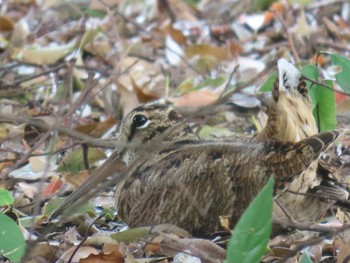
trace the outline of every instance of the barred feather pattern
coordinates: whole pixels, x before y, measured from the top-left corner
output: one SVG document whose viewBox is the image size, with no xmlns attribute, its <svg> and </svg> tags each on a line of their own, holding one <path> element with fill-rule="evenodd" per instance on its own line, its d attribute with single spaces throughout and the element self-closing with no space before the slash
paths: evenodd
<svg viewBox="0 0 350 263">
<path fill-rule="evenodd" d="M 171 107 L 162 105 L 145 105 L 137 108 L 127 115 L 123 122 L 119 144 L 133 143 L 133 137 L 138 143 L 143 142 L 140 149 L 127 147 L 121 150 L 121 155 L 127 156 L 128 165 L 132 167 L 126 179 L 116 187 L 116 202 L 120 217 L 130 226 L 140 226 L 167 223 L 175 224 L 197 235 L 207 234 L 218 230 L 220 216 L 230 216 L 232 227 L 251 201 L 267 182 L 270 176 L 274 176 L 276 182 L 275 193 L 280 193 L 285 188 L 306 169 L 341 135 L 340 131 L 322 133 L 300 141 L 296 143 L 283 143 L 270 140 L 264 141 L 257 141 L 253 137 L 245 141 L 238 141 L 200 140 L 183 121 L 179 115 L 175 118 L 169 120 L 169 113 L 174 111 Z M 149 126 L 138 129 L 132 129 L 134 117 L 143 113 L 150 122 Z M 146 141 L 141 138 L 152 138 Z M 133 133 L 132 137 L 128 136 Z"/>
</svg>

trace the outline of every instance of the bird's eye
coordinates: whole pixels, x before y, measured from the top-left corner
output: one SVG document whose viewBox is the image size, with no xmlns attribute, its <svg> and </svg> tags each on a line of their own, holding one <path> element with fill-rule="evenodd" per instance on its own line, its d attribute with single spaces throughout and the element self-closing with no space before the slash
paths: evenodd
<svg viewBox="0 0 350 263">
<path fill-rule="evenodd" d="M 135 115 L 133 118 L 133 125 L 137 128 L 141 128 L 145 126 L 148 122 L 149 121 L 147 117 L 143 115 Z"/>
</svg>

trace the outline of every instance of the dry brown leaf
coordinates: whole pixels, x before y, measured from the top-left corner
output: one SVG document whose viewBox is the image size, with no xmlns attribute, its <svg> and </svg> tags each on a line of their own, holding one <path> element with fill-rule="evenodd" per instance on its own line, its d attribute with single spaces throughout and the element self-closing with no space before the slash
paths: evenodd
<svg viewBox="0 0 350 263">
<path fill-rule="evenodd" d="M 147 93 L 145 92 L 145 88 L 143 87 L 138 86 L 136 82 L 134 81 L 133 77 L 130 77 L 134 92 L 137 98 L 140 103 L 146 103 L 155 100 L 160 99 L 158 98 L 160 97 L 155 94 Z"/>
<path fill-rule="evenodd" d="M 19 51 L 17 53 L 14 57 L 15 59 L 18 55 L 22 57 L 23 61 L 31 63 L 40 65 L 49 64 L 53 64 L 62 59 L 67 55 L 73 51 L 74 47 L 74 45 L 70 44 L 68 45 L 63 45 L 55 47 L 38 47 L 35 49 L 27 49 Z"/>
<path fill-rule="evenodd" d="M 197 55 L 202 56 L 211 56 L 216 58 L 219 60 L 227 60 L 231 58 L 231 55 L 227 47 L 220 47 L 212 45 L 206 44 L 197 44 L 199 45 L 194 45 L 186 47 L 185 50 L 185 56 L 188 58 L 192 58 L 192 57 Z"/>
<path fill-rule="evenodd" d="M 75 189 L 79 187 L 90 175 L 90 172 L 87 170 L 83 170 L 76 174 L 70 173 L 62 173 L 63 181 L 67 183 L 73 187 L 73 189 Z"/>
<path fill-rule="evenodd" d="M 343 242 L 340 246 L 339 251 L 339 252 L 337 256 L 337 263 L 346 263 L 350 262 L 350 241 L 349 241 L 344 244 Z"/>
<path fill-rule="evenodd" d="M 196 91 L 193 91 L 179 97 L 173 98 L 168 98 L 168 100 L 172 102 L 177 106 L 179 107 L 184 106 L 202 106 L 210 104 L 217 100 L 219 96 L 213 92 L 208 90 L 200 90 Z"/>
<path fill-rule="evenodd" d="M 12 31 L 14 29 L 14 25 L 13 21 L 9 18 L 5 16 L 0 16 L 0 32 Z"/>
<path fill-rule="evenodd" d="M 98 254 L 91 254 L 87 257 L 78 261 L 81 263 L 110 263 L 124 263 L 125 261 L 124 257 L 120 252 L 118 246 L 107 246 L 107 248 L 105 252 L 102 252 Z"/>
<path fill-rule="evenodd" d="M 176 29 L 173 27 L 171 22 L 168 22 L 164 27 L 163 29 L 166 34 L 170 35 L 173 40 L 178 44 L 182 46 L 186 44 L 186 38 L 182 32 L 181 30 Z"/>
<path fill-rule="evenodd" d="M 30 259 L 34 260 L 38 258 L 44 259 L 48 261 L 49 262 L 56 262 L 57 258 L 56 254 L 58 250 L 58 246 L 55 246 L 50 244 L 46 241 L 36 244 L 36 245 L 31 252 L 29 258 Z M 39 262 L 39 260 L 37 261 L 33 261 L 35 262 Z"/>
<path fill-rule="evenodd" d="M 97 123 L 93 123 L 79 126 L 76 127 L 75 130 L 85 134 L 87 134 L 93 137 L 98 138 L 99 138 L 106 132 L 114 125 L 117 123 L 116 119 L 111 116 L 108 116 L 105 120 Z"/>
<path fill-rule="evenodd" d="M 68 262 L 68 261 L 73 253 L 75 253 L 74 256 L 72 260 L 72 262 L 82 262 L 79 260 L 89 257 L 89 255 L 98 255 L 99 253 L 100 252 L 96 249 L 90 246 L 81 246 L 75 254 L 76 246 L 73 246 L 62 254 L 60 258 L 63 262 Z M 93 262 L 91 261 L 86 261 L 89 262 Z"/>
<path fill-rule="evenodd" d="M 225 259 L 226 255 L 226 251 L 222 248 L 209 240 L 203 239 L 179 238 L 175 238 L 169 235 L 164 235 L 165 239 L 160 243 L 163 253 L 169 256 L 174 256 L 180 251 L 186 251 L 192 255 L 201 258 L 202 262 L 221 262 Z"/>
<path fill-rule="evenodd" d="M 128 90 L 123 84 L 118 81 L 116 81 L 116 84 L 118 88 L 118 90 L 121 96 L 123 104 L 123 108 L 124 116 L 137 106 L 140 104 L 137 98 L 136 94 Z"/>
</svg>

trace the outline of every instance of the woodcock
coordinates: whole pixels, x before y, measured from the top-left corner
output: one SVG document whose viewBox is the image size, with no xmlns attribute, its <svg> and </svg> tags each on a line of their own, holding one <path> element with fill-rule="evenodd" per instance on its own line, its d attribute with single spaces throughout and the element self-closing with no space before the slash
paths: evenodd
<svg viewBox="0 0 350 263">
<path fill-rule="evenodd" d="M 281 142 L 297 142 L 318 133 L 317 125 L 312 112 L 312 105 L 307 90 L 306 85 L 299 71 L 290 63 L 283 59 L 278 60 L 278 77 L 275 83 L 273 93 L 273 100 L 270 106 L 268 119 L 266 127 L 259 133 L 255 136 L 255 140 L 262 141 L 269 139 Z M 342 183 L 342 179 L 337 173 L 336 169 L 322 160 L 316 160 L 297 178 L 289 185 L 288 190 L 277 198 L 280 202 L 293 218 L 299 221 L 308 221 L 310 222 L 318 220 L 325 215 L 329 206 L 337 200 L 346 200 L 348 197 L 348 191 L 341 187 Z M 279 222 L 286 222 L 286 214 L 275 203 L 274 210 L 274 218 L 279 220 Z"/>
<path fill-rule="evenodd" d="M 73 193 L 51 217 L 58 216 L 63 209 L 95 187 L 97 183 L 113 173 L 113 165 L 121 158 L 128 168 L 117 183 L 116 196 L 116 205 L 121 219 L 130 226 L 143 226 L 170 223 L 186 229 L 195 235 L 209 234 L 219 229 L 219 216 L 229 216 L 232 228 L 251 201 L 262 188 L 272 175 L 275 179 L 275 194 L 281 193 L 293 180 L 298 178 L 311 169 L 320 156 L 343 132 L 339 131 L 328 132 L 291 139 L 286 139 L 284 143 L 280 139 L 274 140 L 265 138 L 270 131 L 268 126 L 259 135 L 239 140 L 200 140 L 176 110 L 166 104 L 148 104 L 134 109 L 123 120 L 118 141 L 119 146 L 111 157 L 92 174 L 91 178 Z M 267 124 L 272 127 L 274 122 Z"/>
</svg>

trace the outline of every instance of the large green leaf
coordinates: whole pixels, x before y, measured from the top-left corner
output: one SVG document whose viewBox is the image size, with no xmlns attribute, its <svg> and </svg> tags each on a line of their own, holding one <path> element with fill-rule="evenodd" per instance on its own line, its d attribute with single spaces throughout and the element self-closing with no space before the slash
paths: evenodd
<svg viewBox="0 0 350 263">
<path fill-rule="evenodd" d="M 260 88 L 259 91 L 260 92 L 268 92 L 272 91 L 273 87 L 274 87 L 274 83 L 277 77 L 277 73 L 275 71 L 274 74 L 273 72 Z"/>
<path fill-rule="evenodd" d="M 11 194 L 10 192 L 3 188 L 0 188 L 0 208 L 1 206 L 5 206 L 12 205 L 14 203 L 14 199 Z"/>
<path fill-rule="evenodd" d="M 15 221 L 14 221 L 3 213 L 0 213 L 0 254 L 14 262 L 20 262 L 21 257 L 25 254 L 25 241 L 23 235 Z"/>
<path fill-rule="evenodd" d="M 44 208 L 43 215 L 46 216 L 50 215 L 53 211 L 55 211 L 64 200 L 66 198 L 54 197 L 52 199 L 47 202 L 44 206 Z M 93 206 L 92 204 L 88 202 L 84 202 L 78 207 L 74 207 L 74 210 L 72 211 L 69 210 L 70 213 L 68 214 L 78 214 L 91 213 L 95 215 L 95 211 Z"/>
<path fill-rule="evenodd" d="M 64 158 L 58 166 L 57 171 L 60 172 L 67 172 L 76 173 L 82 170 L 86 169 L 84 162 L 83 155 L 83 149 L 79 149 L 69 154 L 65 157 Z M 106 156 L 103 151 L 97 148 L 89 148 L 88 155 L 88 160 L 89 164 L 92 164 L 98 161 L 106 158 Z"/>
<path fill-rule="evenodd" d="M 322 131 L 332 130 L 332 129 L 336 128 L 336 122 L 335 101 L 334 92 L 324 87 L 317 85 L 313 85 L 309 82 L 307 82 L 310 98 L 311 96 L 313 113 L 319 128 L 321 132 Z M 308 65 L 303 67 L 301 71 L 303 75 L 307 76 L 309 78 L 317 81 L 319 76 L 318 68 L 312 65 Z M 327 80 L 323 83 L 331 87 L 333 85 L 332 81 Z"/>
<path fill-rule="evenodd" d="M 271 233 L 272 223 L 273 192 L 274 179 L 271 177 L 269 181 L 251 203 L 238 222 L 234 230 L 233 235 L 229 243 L 227 253 L 227 263 L 234 263 L 239 262 L 242 263 L 256 263 L 260 262 L 261 257 L 265 254 L 268 241 Z"/>
<path fill-rule="evenodd" d="M 313 108 L 313 113 L 316 118 L 320 131 L 326 131 L 335 129 L 337 123 L 336 118 L 335 101 L 334 92 L 328 89 L 319 86 L 315 86 L 315 87 L 311 89 L 309 93 L 312 98 L 316 103 L 316 107 Z M 323 82 L 330 87 L 334 84 L 330 79 Z"/>
<path fill-rule="evenodd" d="M 349 80 L 350 72 L 350 61 L 348 58 L 338 54 L 333 53 L 329 53 L 330 55 L 331 61 L 333 65 L 336 65 L 341 67 L 341 72 L 337 73 L 336 76 L 336 80 L 340 87 L 344 89 L 346 92 L 350 92 L 350 78 Z"/>
</svg>

